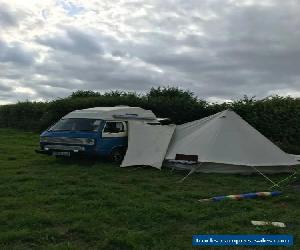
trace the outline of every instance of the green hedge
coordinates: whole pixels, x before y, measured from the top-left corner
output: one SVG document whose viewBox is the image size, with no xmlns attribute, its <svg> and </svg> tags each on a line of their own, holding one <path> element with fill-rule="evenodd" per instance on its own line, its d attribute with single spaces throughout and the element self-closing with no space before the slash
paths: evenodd
<svg viewBox="0 0 300 250">
<path fill-rule="evenodd" d="M 0 127 L 7 127 L 33 131 L 42 131 L 66 114 L 74 110 L 98 106 L 111 106 L 122 105 L 137 106 L 152 110 L 158 117 L 170 117 L 176 124 L 180 124 L 207 116 L 228 108 L 232 109 L 263 134 L 287 152 L 291 153 L 300 154 L 300 98 L 274 96 L 259 100 L 252 98 L 245 97 L 241 100 L 236 101 L 232 103 L 214 104 L 210 104 L 203 100 L 196 98 L 193 93 L 176 88 L 167 87 L 152 89 L 144 95 L 137 95 L 136 93 L 115 91 L 102 94 L 98 92 L 88 91 L 79 91 L 75 92 L 69 97 L 48 102 L 21 102 L 14 104 L 0 106 Z"/>
</svg>

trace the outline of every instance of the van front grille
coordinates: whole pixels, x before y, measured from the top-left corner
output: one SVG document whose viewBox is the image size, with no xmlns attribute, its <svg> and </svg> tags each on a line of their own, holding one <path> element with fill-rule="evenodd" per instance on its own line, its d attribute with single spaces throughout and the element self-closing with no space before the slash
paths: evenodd
<svg viewBox="0 0 300 250">
<path fill-rule="evenodd" d="M 74 146 L 58 145 L 45 145 L 44 148 L 46 150 L 60 150 L 75 151 L 85 151 L 85 148 L 80 146 Z"/>
<path fill-rule="evenodd" d="M 59 137 L 41 137 L 40 140 L 41 142 L 62 144 L 83 145 L 94 145 L 95 142 L 94 139 L 86 138 L 77 138 Z"/>
</svg>

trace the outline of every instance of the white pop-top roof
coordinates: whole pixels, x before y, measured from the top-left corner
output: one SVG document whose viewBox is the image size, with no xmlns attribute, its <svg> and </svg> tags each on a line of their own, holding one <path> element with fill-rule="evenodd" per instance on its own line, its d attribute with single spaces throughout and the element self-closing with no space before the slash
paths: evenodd
<svg viewBox="0 0 300 250">
<path fill-rule="evenodd" d="M 173 160 L 175 159 L 176 154 L 198 155 L 198 162 L 206 162 L 252 166 L 272 166 L 295 165 L 299 164 L 295 158 L 284 152 L 234 112 L 230 110 L 227 110 L 205 118 L 181 125 L 177 126 L 169 147 L 166 159 Z"/>
<path fill-rule="evenodd" d="M 146 110 L 139 107 L 120 106 L 116 106 L 114 107 L 97 107 L 79 110 L 76 110 L 70 113 L 63 117 L 63 119 L 70 118 L 82 118 L 93 119 L 114 120 L 129 120 L 133 119 L 142 120 L 156 120 L 156 117 L 154 113 L 150 110 Z"/>
</svg>

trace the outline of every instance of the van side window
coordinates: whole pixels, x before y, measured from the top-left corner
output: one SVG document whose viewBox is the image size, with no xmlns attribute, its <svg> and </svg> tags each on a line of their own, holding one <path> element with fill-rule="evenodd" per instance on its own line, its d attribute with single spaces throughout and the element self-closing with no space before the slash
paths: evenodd
<svg viewBox="0 0 300 250">
<path fill-rule="evenodd" d="M 116 133 L 125 132 L 125 130 L 123 122 L 106 122 L 105 127 L 103 131 L 105 133 Z"/>
</svg>

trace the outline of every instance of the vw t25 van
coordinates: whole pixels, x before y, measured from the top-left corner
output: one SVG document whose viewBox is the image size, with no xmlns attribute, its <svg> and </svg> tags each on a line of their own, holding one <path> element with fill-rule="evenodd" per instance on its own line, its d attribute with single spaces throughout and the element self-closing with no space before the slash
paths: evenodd
<svg viewBox="0 0 300 250">
<path fill-rule="evenodd" d="M 76 154 L 93 155 L 103 157 L 110 157 L 113 161 L 118 162 L 122 160 L 127 148 L 128 120 L 138 120 L 142 122 L 153 123 L 160 123 L 152 111 L 143 109 L 138 107 L 119 106 L 115 107 L 98 107 L 80 110 L 76 110 L 68 114 L 40 135 L 40 149 L 35 152 L 57 156 L 70 156 Z"/>
</svg>

